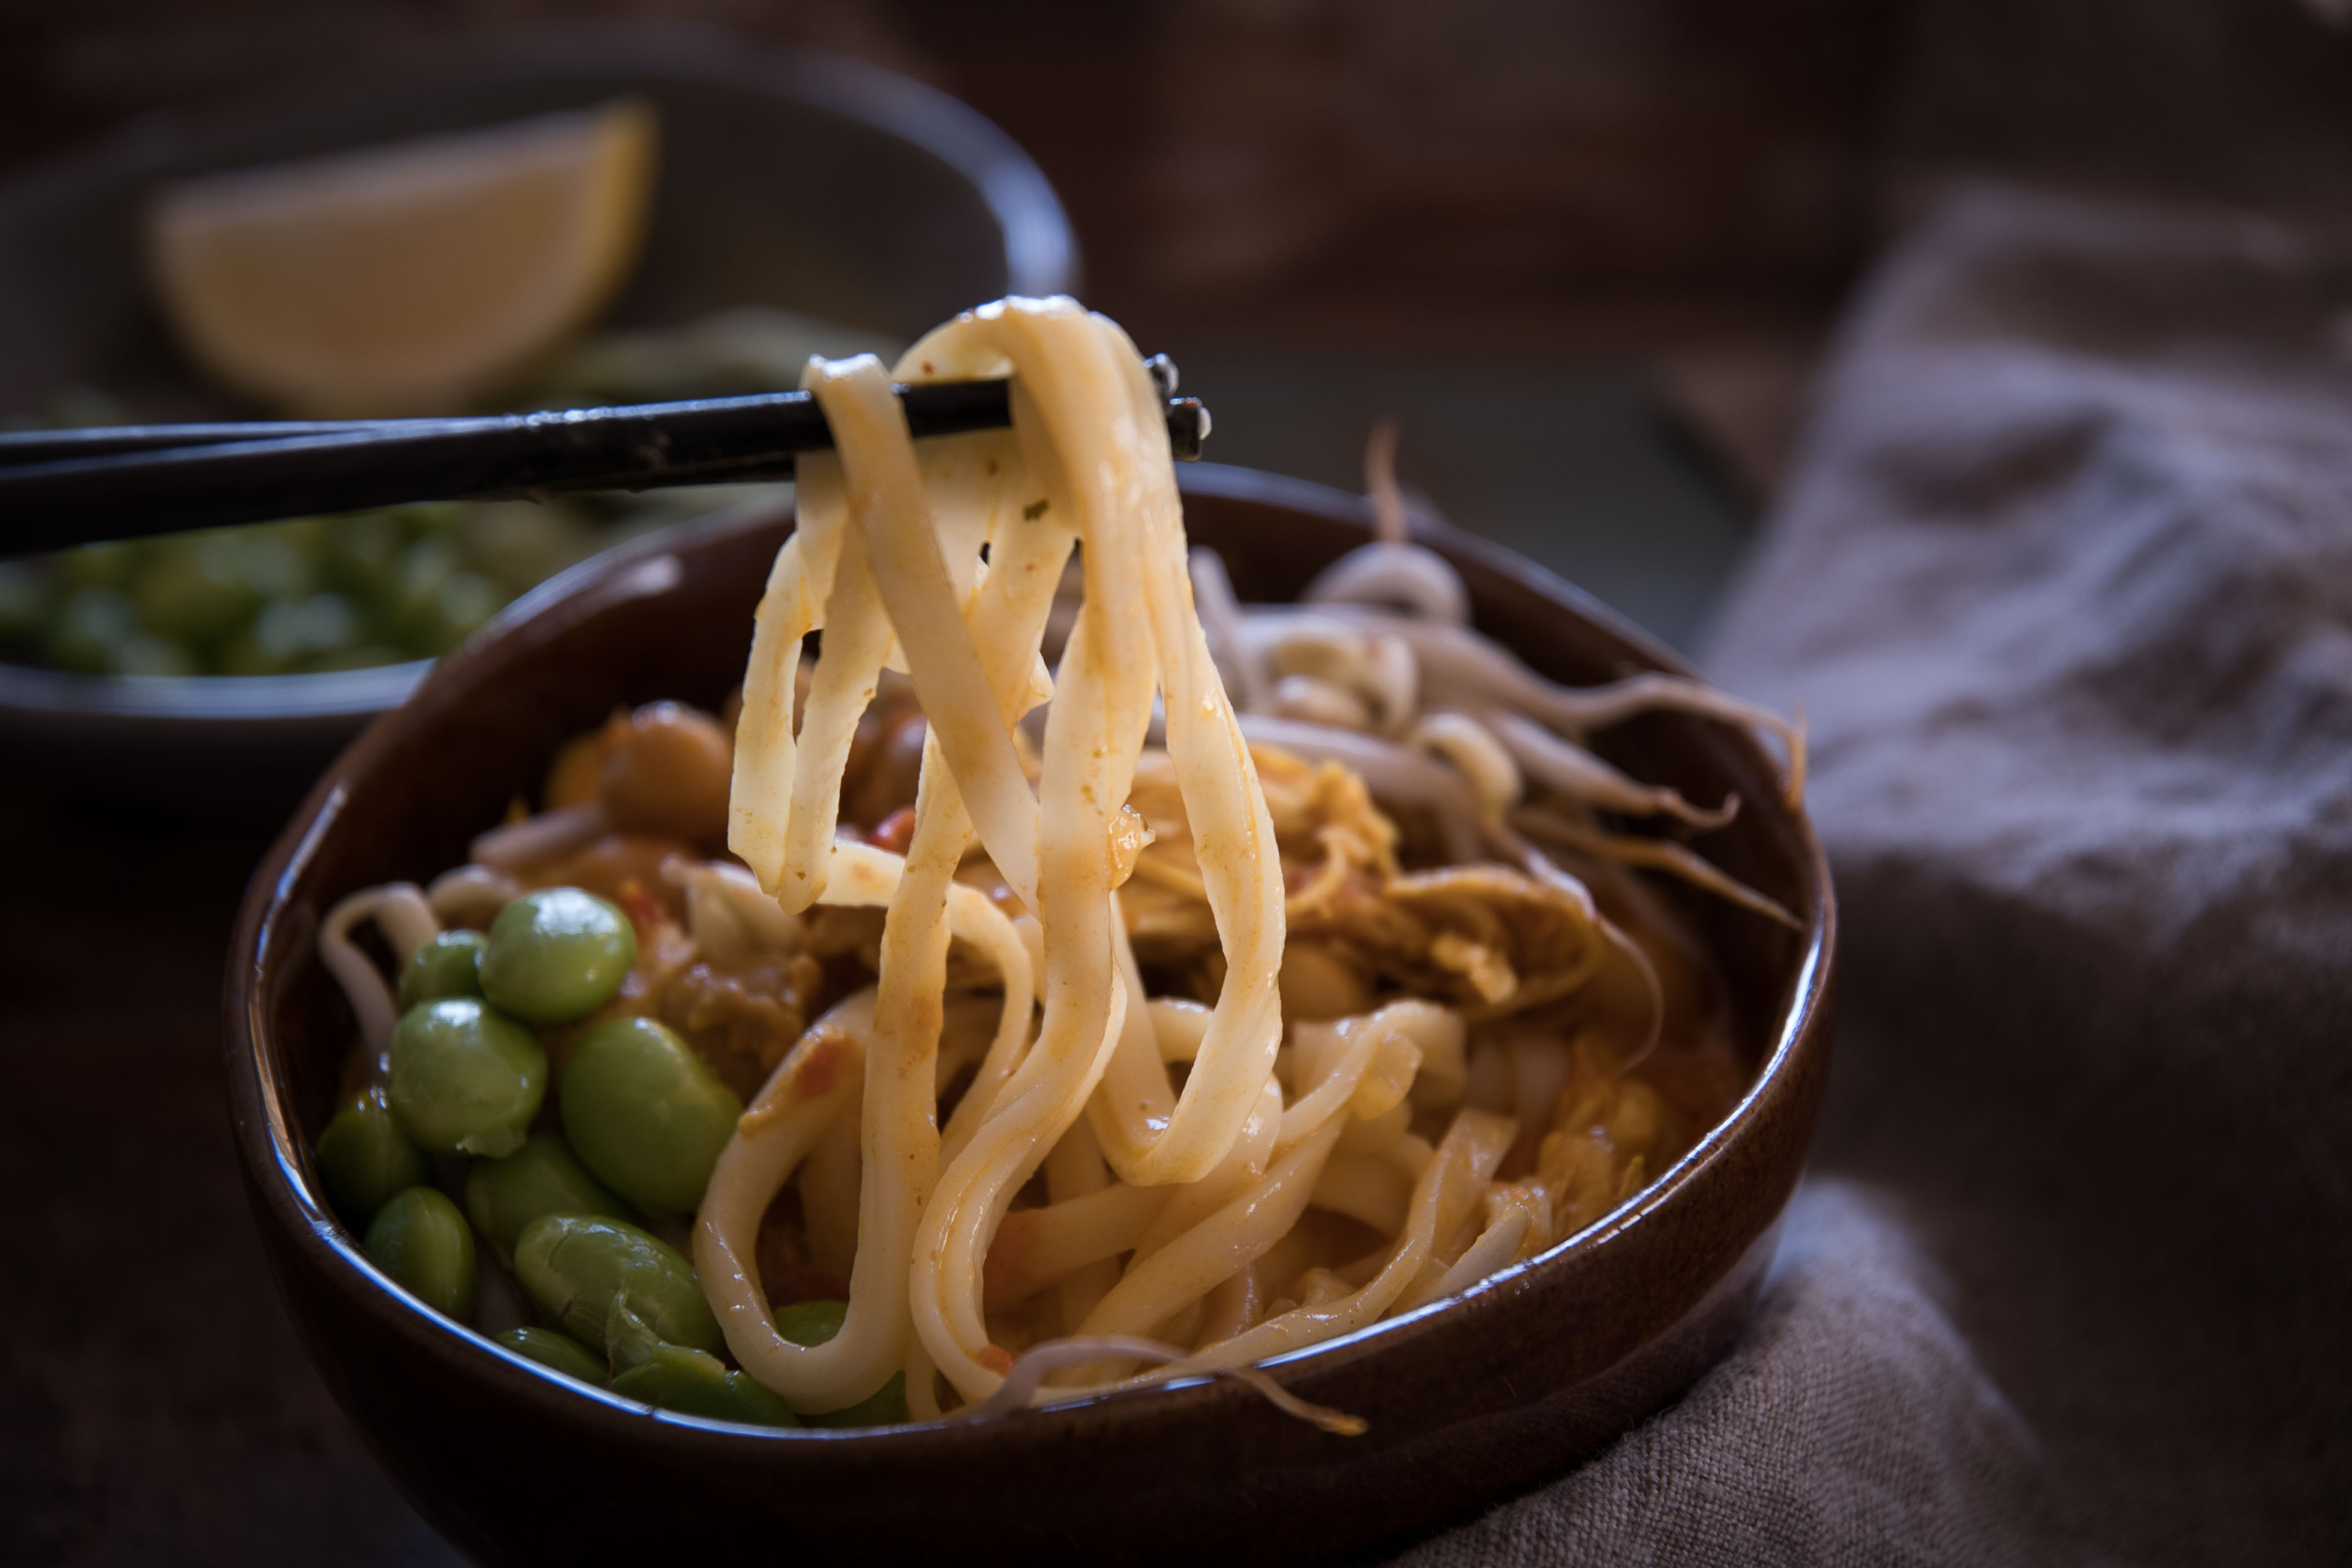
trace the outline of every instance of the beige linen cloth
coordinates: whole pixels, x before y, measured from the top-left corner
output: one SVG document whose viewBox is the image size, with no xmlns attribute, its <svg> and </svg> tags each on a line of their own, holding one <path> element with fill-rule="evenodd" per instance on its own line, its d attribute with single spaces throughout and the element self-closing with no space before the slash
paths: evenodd
<svg viewBox="0 0 2352 1568">
<path fill-rule="evenodd" d="M 1810 711 L 1817 771 L 1811 801 L 1843 901 L 1843 1002 L 1830 1103 L 1771 1279 L 1740 1341 L 1681 1401 L 1558 1482 L 1416 1548 L 1408 1563 L 2312 1563 L 2352 1562 L 2352 237 L 2238 215 L 2116 205 L 1980 186 L 1950 198 L 1889 259 L 1845 331 L 1798 477 L 1718 630 L 1707 668 L 1734 690 Z"/>
</svg>

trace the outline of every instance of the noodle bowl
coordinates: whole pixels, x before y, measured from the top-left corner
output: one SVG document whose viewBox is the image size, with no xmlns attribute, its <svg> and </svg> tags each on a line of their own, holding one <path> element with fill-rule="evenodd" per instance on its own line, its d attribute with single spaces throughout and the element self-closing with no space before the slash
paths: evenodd
<svg viewBox="0 0 2352 1568">
<path fill-rule="evenodd" d="M 732 735 L 691 716 L 631 714 L 558 763 L 541 814 L 493 832 L 430 889 L 368 889 L 329 916 L 320 947 L 363 1025 L 358 1080 L 383 1067 L 397 1010 L 351 935 L 368 918 L 404 961 L 438 928 L 484 924 L 530 889 L 587 888 L 627 912 L 635 964 L 594 1016 L 660 1019 L 750 1098 L 717 1153 L 684 1241 L 734 1368 L 806 1418 L 866 1406 L 897 1386 L 913 1420 L 1073 1396 L 1141 1377 L 1249 1366 L 1448 1297 L 1583 1228 L 1641 1188 L 1727 1110 L 1740 1086 L 1718 984 L 1668 901 L 1625 868 L 1647 865 L 1785 924 L 1788 912 L 1639 819 L 1699 835 L 1738 811 L 1628 776 L 1583 747 L 1589 734 L 1642 711 L 1675 710 L 1780 736 L 1791 802 L 1802 783 L 1801 737 L 1776 717 L 1672 676 L 1576 690 L 1551 685 L 1469 628 L 1461 581 L 1388 515 L 1381 540 L 1338 563 L 1290 610 L 1240 606 L 1213 556 L 1188 555 L 1156 388 L 1118 328 L 1064 300 L 1008 300 L 957 319 L 908 352 L 899 380 L 1013 375 L 1013 429 L 913 445 L 883 367 L 869 358 L 810 366 L 837 451 L 802 463 L 798 522 L 767 579 Z M 631 760 L 691 729 L 728 759 L 725 823 L 627 817 Z M 829 1338 L 793 1338 L 777 1315 L 825 1275 L 846 1302 Z"/>
</svg>

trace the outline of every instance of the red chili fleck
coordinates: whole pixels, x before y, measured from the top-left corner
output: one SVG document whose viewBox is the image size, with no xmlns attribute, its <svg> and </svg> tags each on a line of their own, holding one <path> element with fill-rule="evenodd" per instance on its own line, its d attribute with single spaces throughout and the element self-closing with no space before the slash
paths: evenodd
<svg viewBox="0 0 2352 1568">
<path fill-rule="evenodd" d="M 900 807 L 885 817 L 867 836 L 867 843 L 894 854 L 904 855 L 910 841 L 916 816 L 911 807 Z"/>
<path fill-rule="evenodd" d="M 637 878 L 631 877 L 624 879 L 618 890 L 618 901 L 642 937 L 667 918 L 665 909 L 646 889 Z"/>
<path fill-rule="evenodd" d="M 812 1100 L 823 1097 L 833 1087 L 837 1072 L 841 1049 L 838 1043 L 829 1037 L 820 1036 L 813 1044 L 794 1073 L 794 1087 L 800 1096 Z"/>
</svg>

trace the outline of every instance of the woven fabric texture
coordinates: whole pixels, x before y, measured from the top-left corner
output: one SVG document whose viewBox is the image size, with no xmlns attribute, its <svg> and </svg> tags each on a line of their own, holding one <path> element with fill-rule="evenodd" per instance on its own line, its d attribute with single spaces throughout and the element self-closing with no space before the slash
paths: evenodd
<svg viewBox="0 0 2352 1568">
<path fill-rule="evenodd" d="M 2338 1563 L 2352 1559 L 2352 234 L 2241 214 L 2161 208 L 1988 186 L 1956 192 L 1891 255 L 1847 325 L 1794 483 L 1712 641 L 1709 673 L 1733 690 L 1809 711 L 1817 768 L 1810 802 L 1834 868 L 1844 925 L 1840 1039 L 1822 1127 L 1764 1300 L 1733 1351 L 1681 1400 L 1567 1477 L 1408 1552 L 1413 1565 L 1576 1562 L 1714 1563 Z"/>
</svg>

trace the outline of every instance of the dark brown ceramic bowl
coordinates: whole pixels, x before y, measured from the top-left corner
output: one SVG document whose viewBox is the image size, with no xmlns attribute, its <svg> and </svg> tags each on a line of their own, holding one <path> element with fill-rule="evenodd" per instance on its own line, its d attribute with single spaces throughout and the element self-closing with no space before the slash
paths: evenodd
<svg viewBox="0 0 2352 1568">
<path fill-rule="evenodd" d="M 459 863 L 469 837 L 538 782 L 552 748 L 621 704 L 672 696 L 715 705 L 741 677 L 755 600 L 787 519 L 724 521 L 599 562 L 539 590 L 366 731 L 320 781 L 252 883 L 236 939 L 226 995 L 228 1099 L 259 1227 L 293 1318 L 329 1384 L 403 1491 L 435 1527 L 481 1563 L 683 1559 L 721 1550 L 881 1561 L 1286 1563 L 1361 1552 L 1410 1537 L 1554 1475 L 1680 1393 L 1728 1342 L 1756 1298 L 1807 1146 L 1827 1067 L 1834 915 L 1826 869 L 1806 818 L 1778 806 L 1773 768 L 1757 746 L 1720 727 L 1653 716 L 1610 734 L 1618 760 L 1705 799 L 1735 788 L 1749 809 L 1703 844 L 1725 868 L 1804 915 L 1796 933 L 1713 901 L 1691 901 L 1733 989 L 1754 1086 L 1728 1118 L 1654 1184 L 1584 1234 L 1452 1300 L 1276 1363 L 1276 1376 L 1304 1397 L 1367 1416 L 1367 1435 L 1339 1438 L 1288 1417 L 1229 1381 L 1146 1390 L 972 1423 L 857 1432 L 755 1430 L 657 1413 L 549 1373 L 423 1308 L 385 1281 L 329 1211 L 310 1158 L 353 1025 L 312 949 L 320 914 L 350 889 Z M 1360 501 L 1321 488 L 1204 465 L 1184 474 L 1190 536 L 1222 552 L 1244 599 L 1290 599 L 1317 569 L 1366 537 Z M 1587 683 L 1675 661 L 1566 584 L 1466 535 L 1429 536 L 1468 579 L 1480 625 L 1555 679 Z"/>
</svg>

